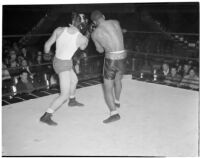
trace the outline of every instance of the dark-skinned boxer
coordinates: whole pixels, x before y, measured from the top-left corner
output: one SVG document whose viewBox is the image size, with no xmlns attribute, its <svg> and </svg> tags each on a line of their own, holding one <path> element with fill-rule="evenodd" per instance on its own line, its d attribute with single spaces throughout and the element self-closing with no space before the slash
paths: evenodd
<svg viewBox="0 0 200 158">
<path fill-rule="evenodd" d="M 108 107 L 110 111 L 110 116 L 102 122 L 107 123 L 108 123 L 119 120 L 120 116 L 116 109 L 116 107 L 120 107 L 120 101 L 119 103 L 122 86 L 121 79 L 122 79 L 125 68 L 125 62 L 127 54 L 124 48 L 123 33 L 119 23 L 117 20 L 105 20 L 105 17 L 100 11 L 96 10 L 91 13 L 91 19 L 96 26 L 96 28 L 93 32 L 91 36 L 94 43 L 98 52 L 101 53 L 105 52 L 104 67 L 103 66 L 104 87 L 105 97 Z"/>
</svg>

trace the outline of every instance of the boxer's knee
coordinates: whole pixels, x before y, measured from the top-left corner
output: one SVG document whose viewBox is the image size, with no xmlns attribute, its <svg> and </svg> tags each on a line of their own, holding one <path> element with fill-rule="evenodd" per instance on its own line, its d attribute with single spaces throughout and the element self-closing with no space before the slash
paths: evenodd
<svg viewBox="0 0 200 158">
<path fill-rule="evenodd" d="M 114 81 L 115 80 L 105 79 L 104 77 L 104 88 L 106 92 L 112 92 L 113 91 Z"/>
<path fill-rule="evenodd" d="M 121 82 L 121 81 L 123 77 L 123 73 L 121 72 L 117 72 L 115 78 L 115 82 Z"/>
<path fill-rule="evenodd" d="M 71 72 L 71 81 L 70 81 L 72 85 L 73 83 L 73 85 L 78 83 L 78 79 L 76 74 L 73 72 Z"/>
</svg>

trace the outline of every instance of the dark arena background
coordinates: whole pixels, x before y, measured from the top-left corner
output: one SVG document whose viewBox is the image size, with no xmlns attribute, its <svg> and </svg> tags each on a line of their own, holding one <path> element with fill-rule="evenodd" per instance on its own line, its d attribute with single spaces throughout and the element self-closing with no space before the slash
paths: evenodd
<svg viewBox="0 0 200 158">
<path fill-rule="evenodd" d="M 28 5 L 3 5 L 2 68 L 2 156 L 46 156 L 50 155 L 67 156 L 198 156 L 198 109 L 199 99 L 198 95 L 199 89 L 199 2 L 176 2 L 172 3 L 154 3 L 86 4 Z M 59 93 L 59 81 L 52 65 L 52 61 L 55 54 L 55 43 L 52 48 L 49 56 L 44 55 L 44 44 L 56 28 L 62 26 L 68 26 L 71 21 L 72 12 L 84 13 L 89 20 L 92 11 L 97 9 L 101 11 L 107 19 L 115 19 L 119 21 L 123 31 L 125 48 L 128 53 L 126 64 L 126 70 L 123 80 L 123 87 L 121 99 L 122 106 L 119 110 L 121 117 L 120 121 L 105 126 L 101 121 L 107 116 L 108 110 L 104 98 L 102 86 L 103 82 L 102 70 L 103 72 L 104 55 L 97 52 L 94 44 L 91 38 L 86 49 L 82 51 L 78 50 L 73 57 L 73 67 L 78 77 L 77 96 L 86 106 L 79 108 L 67 107 L 67 103 L 59 109 L 54 119 L 59 121 L 58 127 L 49 127 L 40 123 L 39 119 L 41 115 Z M 23 70 L 28 72 L 26 77 L 30 83 L 27 87 L 21 79 Z"/>
</svg>

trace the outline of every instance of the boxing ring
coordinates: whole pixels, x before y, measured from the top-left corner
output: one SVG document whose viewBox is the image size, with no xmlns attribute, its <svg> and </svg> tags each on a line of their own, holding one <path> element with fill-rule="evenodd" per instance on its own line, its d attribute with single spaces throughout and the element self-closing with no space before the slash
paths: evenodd
<svg viewBox="0 0 200 158">
<path fill-rule="evenodd" d="M 188 38 L 183 39 L 182 35 L 186 37 L 191 36 L 199 37 L 199 34 L 190 34 L 161 32 L 128 31 L 124 32 L 126 46 L 129 50 L 129 56 L 127 64 L 129 67 L 122 81 L 123 86 L 122 93 L 120 98 L 121 106 L 118 110 L 121 117 L 119 121 L 108 124 L 101 122 L 109 116 L 109 111 L 104 98 L 102 83 L 98 78 L 102 78 L 103 56 L 89 57 L 85 57 L 80 61 L 80 65 L 81 72 L 85 80 L 78 84 L 76 95 L 78 101 L 86 105 L 82 107 L 68 107 L 67 101 L 53 116 L 53 120 L 58 123 L 58 126 L 49 126 L 39 121 L 40 118 L 49 106 L 53 99 L 58 96 L 59 89 L 54 89 L 44 90 L 43 87 L 38 92 L 37 90 L 30 95 L 26 95 L 11 94 L 2 96 L 2 152 L 3 156 L 177 156 L 198 156 L 198 109 L 199 99 L 197 91 L 153 83 L 154 77 L 157 73 L 154 74 L 154 70 L 158 70 L 157 66 L 166 61 L 170 62 L 175 59 L 183 59 L 199 61 L 196 57 L 199 52 L 199 41 L 195 43 L 190 43 Z M 27 40 L 31 35 L 34 39 L 41 36 L 47 37 L 51 34 L 39 34 L 34 32 L 30 35 L 24 35 L 4 36 L 4 38 L 12 38 L 21 37 L 22 43 Z M 158 49 L 150 51 L 151 42 L 160 42 L 164 34 L 166 39 L 161 42 L 165 46 L 168 39 L 174 43 L 168 43 L 169 47 L 163 47 L 159 45 Z M 134 46 L 137 38 L 141 40 L 141 48 Z M 146 82 L 139 80 L 150 74 L 151 78 Z M 49 86 L 49 79 L 46 78 L 45 88 Z M 145 43 L 144 39 L 149 39 L 150 43 Z M 48 67 L 48 63 L 39 65 Z M 37 65 L 32 65 L 36 69 Z M 36 72 L 41 72 L 38 68 Z M 173 47 L 175 51 L 171 51 Z M 152 68 L 150 71 L 149 66 Z"/>
<path fill-rule="evenodd" d="M 39 118 L 49 105 L 50 103 L 58 94 L 54 94 L 13 104 L 2 107 L 2 128 L 3 156 L 43 156 L 47 155 L 68 156 L 134 156 L 198 156 L 198 92 L 169 86 L 132 80 L 130 76 L 125 76 L 123 80 L 123 90 L 121 96 L 121 108 L 118 110 L 121 116 L 119 121 L 108 124 L 103 124 L 102 121 L 108 116 L 109 112 L 105 102 L 101 83 L 77 89 L 77 98 L 86 105 L 83 107 L 68 107 L 66 102 L 57 112 L 54 116 L 54 120 L 58 122 L 58 126 L 53 127 L 39 122 Z"/>
</svg>

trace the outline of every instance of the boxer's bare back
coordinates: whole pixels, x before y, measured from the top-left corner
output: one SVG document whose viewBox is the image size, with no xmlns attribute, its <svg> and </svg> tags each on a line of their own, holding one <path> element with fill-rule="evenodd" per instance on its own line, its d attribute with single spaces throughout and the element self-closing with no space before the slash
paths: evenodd
<svg viewBox="0 0 200 158">
<path fill-rule="evenodd" d="M 92 38 L 95 44 L 97 51 L 102 53 L 105 51 L 106 53 L 118 51 L 124 50 L 123 34 L 120 26 L 119 22 L 115 20 L 107 20 L 105 21 L 99 25 L 97 29 L 92 33 Z"/>
</svg>

